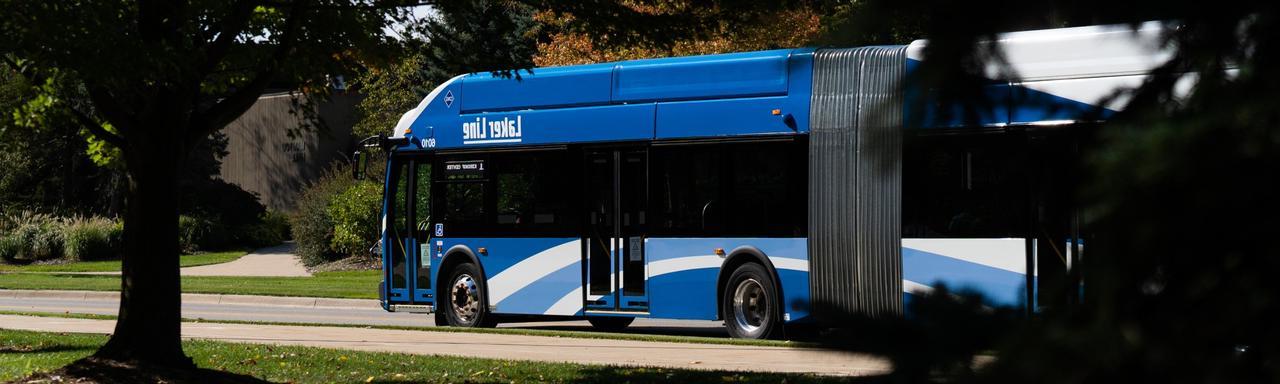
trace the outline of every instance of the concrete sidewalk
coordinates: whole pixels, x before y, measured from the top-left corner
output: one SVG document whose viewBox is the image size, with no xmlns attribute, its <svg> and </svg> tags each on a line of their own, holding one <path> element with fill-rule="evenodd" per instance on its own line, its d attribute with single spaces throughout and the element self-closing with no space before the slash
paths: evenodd
<svg viewBox="0 0 1280 384">
<path fill-rule="evenodd" d="M 288 242 L 277 246 L 259 249 L 249 253 L 236 260 L 226 263 L 184 268 L 179 269 L 182 276 L 258 276 L 281 277 L 306 277 L 311 275 L 294 252 L 296 244 Z"/>
<path fill-rule="evenodd" d="M 307 346 L 367 351 L 406 353 L 426 355 L 447 355 L 498 359 L 715 370 L 808 373 L 831 375 L 870 375 L 887 373 L 891 367 L 885 359 L 869 355 L 798 348 L 696 344 L 473 333 L 416 331 L 352 328 L 201 323 L 184 323 L 182 328 L 183 338 L 236 342 Z M 65 319 L 7 315 L 0 315 L 0 328 L 49 332 L 106 333 L 113 332 L 114 320 Z"/>
<path fill-rule="evenodd" d="M 301 262 L 299 257 L 293 253 L 296 247 L 292 241 L 279 245 L 255 250 L 235 260 L 224 263 L 180 268 L 180 276 L 236 276 L 259 277 L 308 277 L 312 275 Z M 10 273 L 21 273 L 71 275 L 120 275 L 121 271 L 106 271 L 104 272 L 6 272 Z"/>
<path fill-rule="evenodd" d="M 369 299 L 352 299 L 297 297 L 217 294 L 205 294 L 183 293 L 182 298 L 183 303 L 206 304 L 278 306 L 347 309 L 382 310 L 378 301 Z M 52 290 L 6 290 L 0 289 L 0 298 L 21 299 L 46 299 L 84 301 L 119 301 L 119 292 L 107 291 L 74 291 Z"/>
</svg>

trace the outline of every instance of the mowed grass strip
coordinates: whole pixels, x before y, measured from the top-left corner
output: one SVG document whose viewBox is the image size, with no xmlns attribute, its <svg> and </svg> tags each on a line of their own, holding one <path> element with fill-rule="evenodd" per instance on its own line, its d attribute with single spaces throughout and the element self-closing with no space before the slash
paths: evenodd
<svg viewBox="0 0 1280 384">
<path fill-rule="evenodd" d="M 107 261 L 93 261 L 73 262 L 62 264 L 48 264 L 16 265 L 0 263 L 0 272 L 117 272 L 121 270 L 121 260 L 109 260 Z M 248 251 L 240 250 L 213 252 L 180 256 L 180 267 L 189 267 L 224 263 L 236 260 L 245 255 Z"/>
<path fill-rule="evenodd" d="M 377 299 L 377 288 L 381 278 L 380 271 L 339 271 L 317 273 L 310 277 L 246 277 L 224 276 L 190 276 L 181 278 L 182 292 L 187 293 L 198 293 L 337 298 Z M 120 277 L 112 275 L 87 275 L 32 273 L 7 273 L 0 276 L 0 289 L 120 291 Z"/>
<path fill-rule="evenodd" d="M 462 382 L 485 383 L 538 382 L 636 383 L 659 382 L 823 383 L 846 382 L 850 379 L 811 375 L 702 371 L 661 368 L 620 367 L 562 363 L 529 362 L 475 358 L 350 351 L 322 348 L 233 343 L 198 340 L 184 341 L 184 350 L 199 367 L 250 375 L 269 381 L 301 383 L 362 382 L 432 382 L 445 383 Z M 91 353 L 106 340 L 106 336 L 93 334 L 77 334 L 0 330 L 0 381 L 9 381 L 25 377 L 34 372 L 53 370 Z"/>
</svg>

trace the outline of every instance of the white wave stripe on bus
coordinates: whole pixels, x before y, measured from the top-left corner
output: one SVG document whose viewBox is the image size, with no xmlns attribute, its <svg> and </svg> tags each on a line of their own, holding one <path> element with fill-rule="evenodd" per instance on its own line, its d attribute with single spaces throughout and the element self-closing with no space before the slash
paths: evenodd
<svg viewBox="0 0 1280 384">
<path fill-rule="evenodd" d="M 809 261 L 804 259 L 800 259 L 780 257 L 771 257 L 769 259 L 776 269 L 784 269 L 805 272 L 809 272 Z"/>
<path fill-rule="evenodd" d="M 532 283 L 541 279 L 554 272 L 580 261 L 581 257 L 581 249 L 580 240 L 573 240 L 542 251 L 521 261 L 497 274 L 487 281 L 489 292 L 489 302 L 497 304 L 516 292 Z"/>
<path fill-rule="evenodd" d="M 929 294 L 933 292 L 934 288 L 928 285 L 918 283 L 904 279 L 902 280 L 904 293 L 921 294 Z"/>
<path fill-rule="evenodd" d="M 698 256 L 689 256 L 653 261 L 648 264 L 648 277 L 654 277 L 666 274 L 691 270 L 721 267 L 725 258 L 715 255 L 700 255 Z M 809 264 L 807 260 L 781 257 L 771 257 L 769 259 L 776 269 L 782 269 L 808 272 Z"/>
<path fill-rule="evenodd" d="M 543 313 L 547 315 L 565 315 L 569 316 L 576 315 L 583 307 L 583 296 L 582 298 L 583 288 L 579 286 L 564 296 L 560 299 Z"/>
<path fill-rule="evenodd" d="M 648 275 L 650 278 L 666 274 L 685 271 L 689 270 L 711 268 L 719 268 L 723 262 L 723 258 L 715 255 L 701 255 L 697 256 L 688 256 L 652 261 L 648 265 Z"/>
<path fill-rule="evenodd" d="M 928 238 L 926 239 L 901 239 L 903 247 L 956 259 L 963 261 L 1022 274 L 1026 274 L 1026 244 L 1024 238 L 969 239 L 947 238 Z"/>
</svg>

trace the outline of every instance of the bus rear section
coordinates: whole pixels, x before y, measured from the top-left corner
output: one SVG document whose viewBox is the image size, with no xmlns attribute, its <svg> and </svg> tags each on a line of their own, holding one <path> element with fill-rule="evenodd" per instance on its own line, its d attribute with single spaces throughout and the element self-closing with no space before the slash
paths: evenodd
<svg viewBox="0 0 1280 384">
<path fill-rule="evenodd" d="M 928 97 L 928 92 L 903 92 L 902 81 L 918 62 L 920 45 L 905 46 L 781 50 L 536 69 L 519 80 L 483 74 L 460 76 L 441 85 L 403 118 L 390 142 L 383 221 L 384 308 L 394 311 L 434 312 L 437 324 L 474 327 L 534 319 L 586 319 L 601 329 L 621 329 L 637 318 L 723 320 L 732 337 L 775 338 L 789 325 L 830 325 L 849 316 L 901 317 L 906 302 L 941 285 L 983 294 L 990 306 L 1019 306 L 1028 310 L 1078 299 L 1079 279 L 1072 267 L 1081 261 L 1083 233 L 1070 191 L 1078 178 L 1079 133 L 1097 126 L 1080 111 L 1099 112 L 1093 103 L 1060 97 L 1056 89 L 1101 78 L 1087 66 L 1032 82 L 995 84 L 1003 106 L 990 121 L 951 122 L 936 118 L 937 105 L 912 112 L 912 97 Z M 1102 38 L 1098 30 L 1050 30 L 1069 43 Z M 1075 115 L 1026 101 L 1027 90 L 1038 90 L 1037 99 L 1077 107 Z"/>
</svg>

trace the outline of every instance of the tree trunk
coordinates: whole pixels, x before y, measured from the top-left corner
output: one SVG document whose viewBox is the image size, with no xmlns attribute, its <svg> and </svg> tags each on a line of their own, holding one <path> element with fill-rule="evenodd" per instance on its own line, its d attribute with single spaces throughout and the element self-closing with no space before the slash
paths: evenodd
<svg viewBox="0 0 1280 384">
<path fill-rule="evenodd" d="M 181 368 L 195 366 L 183 352 L 180 337 L 181 301 L 179 268 L 178 197 L 178 174 L 185 159 L 181 129 L 180 118 L 169 118 L 144 124 L 128 138 L 129 146 L 124 152 L 129 177 L 124 220 L 124 246 L 120 308 L 116 327 L 108 342 L 97 351 L 95 356 L 120 361 L 140 361 Z"/>
</svg>

